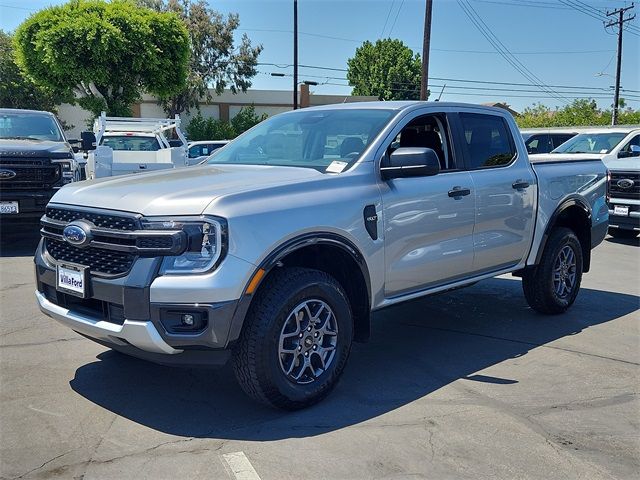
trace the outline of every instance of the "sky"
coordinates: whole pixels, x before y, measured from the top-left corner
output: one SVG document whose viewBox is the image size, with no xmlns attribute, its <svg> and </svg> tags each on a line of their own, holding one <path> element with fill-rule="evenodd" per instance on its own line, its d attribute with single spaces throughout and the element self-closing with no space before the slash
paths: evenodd
<svg viewBox="0 0 640 480">
<path fill-rule="evenodd" d="M 606 11 L 630 5 L 629 1 L 597 0 L 434 0 L 429 71 L 432 100 L 441 95 L 441 101 L 486 102 L 506 102 L 518 111 L 538 102 L 551 107 L 560 107 L 578 97 L 594 97 L 602 109 L 612 105 L 616 63 L 617 30 L 605 29 L 601 18 Z M 363 41 L 390 37 L 400 39 L 417 53 L 422 51 L 425 0 L 298 0 L 299 58 L 299 81 L 310 80 L 320 84 L 311 88 L 313 93 L 346 95 L 352 91 L 346 80 L 347 61 Z M 252 89 L 288 90 L 292 89 L 293 33 L 293 0 L 209 0 L 210 6 L 224 14 L 238 12 L 240 19 L 238 35 L 246 33 L 254 44 L 262 44 L 264 49 L 259 59 L 259 74 L 254 78 Z M 637 18 L 628 23 L 623 35 L 622 96 L 633 109 L 640 109 L 640 4 L 628 12 Z M 32 13 L 49 5 L 65 3 L 57 0 L 0 0 L 0 28 L 11 32 Z M 284 73 L 286 77 L 272 77 L 271 72 Z M 484 36 L 476 25 L 486 28 Z"/>
</svg>

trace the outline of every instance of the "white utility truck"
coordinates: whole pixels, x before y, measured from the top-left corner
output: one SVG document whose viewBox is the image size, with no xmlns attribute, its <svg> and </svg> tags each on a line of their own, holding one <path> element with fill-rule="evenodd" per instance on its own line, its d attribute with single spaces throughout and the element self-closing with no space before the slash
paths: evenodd
<svg viewBox="0 0 640 480">
<path fill-rule="evenodd" d="M 85 164 L 86 178 L 90 179 L 173 168 L 188 167 L 187 141 L 180 128 L 180 118 L 177 114 L 175 119 L 108 117 L 104 112 L 94 121 L 94 129 L 97 147 L 95 151 L 79 156 Z"/>
</svg>

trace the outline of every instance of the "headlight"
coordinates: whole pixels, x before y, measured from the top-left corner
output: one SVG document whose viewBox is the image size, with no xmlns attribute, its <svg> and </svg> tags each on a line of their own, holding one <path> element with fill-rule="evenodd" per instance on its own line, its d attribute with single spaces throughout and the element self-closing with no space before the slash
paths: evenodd
<svg viewBox="0 0 640 480">
<path fill-rule="evenodd" d="M 73 179 L 73 173 L 70 161 L 65 160 L 59 161 L 61 160 L 55 160 L 51 162 L 60 165 L 60 169 L 62 176 L 63 183 L 70 183 Z"/>
<path fill-rule="evenodd" d="M 183 230 L 187 236 L 187 250 L 179 256 L 168 256 L 164 257 L 159 274 L 194 274 L 203 273 L 213 270 L 223 259 L 227 249 L 227 227 L 225 219 L 209 217 L 182 217 L 178 218 L 143 219 L 142 225 L 144 229 L 157 230 Z"/>
</svg>

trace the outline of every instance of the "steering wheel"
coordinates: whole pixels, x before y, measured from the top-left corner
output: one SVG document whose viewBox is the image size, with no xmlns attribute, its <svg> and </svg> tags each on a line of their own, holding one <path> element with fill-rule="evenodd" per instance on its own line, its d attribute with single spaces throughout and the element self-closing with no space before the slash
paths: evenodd
<svg viewBox="0 0 640 480">
<path fill-rule="evenodd" d="M 355 159 L 356 158 L 360 155 L 361 152 L 353 151 L 355 152 L 351 152 L 344 156 L 343 158 Z"/>
</svg>

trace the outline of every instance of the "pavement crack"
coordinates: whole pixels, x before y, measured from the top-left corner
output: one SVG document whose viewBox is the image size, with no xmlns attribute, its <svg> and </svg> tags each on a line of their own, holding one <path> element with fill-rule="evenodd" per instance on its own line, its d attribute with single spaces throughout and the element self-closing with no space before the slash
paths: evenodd
<svg viewBox="0 0 640 480">
<path fill-rule="evenodd" d="M 61 339 L 50 340 L 43 342 L 35 342 L 15 344 L 8 344 L 0 345 L 0 348 L 15 348 L 35 346 L 39 346 L 58 343 L 65 342 L 71 342 L 83 340 L 82 338 L 65 338 Z"/>
<path fill-rule="evenodd" d="M 16 480 L 22 478 L 36 471 L 40 470 L 52 462 L 76 450 L 77 449 L 73 449 L 68 451 L 54 457 L 46 461 L 42 464 L 41 465 L 26 472 L 16 477 L 13 478 Z"/>
</svg>

